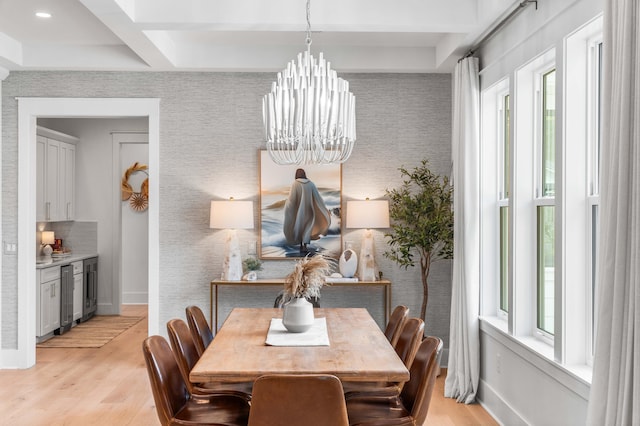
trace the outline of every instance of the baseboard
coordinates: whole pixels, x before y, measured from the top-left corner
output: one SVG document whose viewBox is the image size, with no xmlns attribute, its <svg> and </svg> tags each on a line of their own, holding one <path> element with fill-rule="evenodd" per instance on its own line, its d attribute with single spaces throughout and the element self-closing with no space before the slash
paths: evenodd
<svg viewBox="0 0 640 426">
<path fill-rule="evenodd" d="M 500 424 L 514 426 L 521 425 L 525 426 L 529 424 L 493 390 L 492 387 L 482 380 L 480 380 L 478 391 L 476 397 L 477 402 Z"/>
<path fill-rule="evenodd" d="M 124 292 L 122 295 L 122 304 L 147 304 L 149 299 L 148 292 Z"/>
<path fill-rule="evenodd" d="M 4 349 L 0 351 L 0 369 L 23 369 L 31 367 L 25 364 L 24 354 L 20 353 L 17 349 Z"/>
</svg>

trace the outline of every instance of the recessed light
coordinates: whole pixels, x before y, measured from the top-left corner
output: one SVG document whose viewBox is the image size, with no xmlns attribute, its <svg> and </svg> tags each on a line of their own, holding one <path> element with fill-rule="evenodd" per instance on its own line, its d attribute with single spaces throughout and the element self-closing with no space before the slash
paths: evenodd
<svg viewBox="0 0 640 426">
<path fill-rule="evenodd" d="M 36 16 L 40 18 L 51 18 L 52 15 L 48 12 L 43 11 L 39 11 L 35 13 Z"/>
</svg>

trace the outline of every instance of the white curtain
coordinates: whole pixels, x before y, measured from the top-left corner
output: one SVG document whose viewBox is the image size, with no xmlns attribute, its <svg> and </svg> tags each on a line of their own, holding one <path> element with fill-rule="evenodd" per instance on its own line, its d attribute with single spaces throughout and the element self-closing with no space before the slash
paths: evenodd
<svg viewBox="0 0 640 426">
<path fill-rule="evenodd" d="M 450 319 L 450 336 L 448 370 L 445 385 L 445 397 L 456 398 L 458 402 L 470 403 L 474 402 L 479 382 L 479 249 L 479 180 L 479 87 L 478 58 L 469 57 L 459 62 L 454 71 L 452 158 L 453 162 L 454 210 L 454 249 L 452 295 Z"/>
<path fill-rule="evenodd" d="M 593 374 L 587 419 L 589 425 L 640 425 L 640 42 L 640 6 L 637 0 L 607 0 L 604 17 L 604 73 L 601 162 L 601 205 L 598 288 L 597 295 L 597 332 Z"/>
</svg>

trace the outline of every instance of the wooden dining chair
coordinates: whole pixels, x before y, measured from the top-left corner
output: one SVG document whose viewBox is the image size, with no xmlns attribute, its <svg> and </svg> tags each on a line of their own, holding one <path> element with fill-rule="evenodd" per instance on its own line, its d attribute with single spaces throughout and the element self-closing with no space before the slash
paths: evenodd
<svg viewBox="0 0 640 426">
<path fill-rule="evenodd" d="M 249 413 L 249 402 L 244 398 L 233 395 L 214 395 L 204 398 L 192 398 L 189 392 L 172 351 L 167 342 L 162 336 L 154 335 L 146 338 L 143 342 L 143 352 L 159 420 L 162 425 L 201 425 L 206 424 L 247 425 Z"/>
<path fill-rule="evenodd" d="M 198 306 L 192 305 L 186 308 L 186 315 L 188 324 L 199 355 L 201 356 L 204 351 L 209 345 L 213 339 L 213 334 L 204 314 Z"/>
<path fill-rule="evenodd" d="M 418 349 L 423 339 L 424 331 L 424 320 L 417 318 L 410 318 L 405 321 L 399 335 L 399 337 L 394 348 L 397 354 L 407 368 L 410 369 Z M 376 394 L 389 395 L 398 394 L 402 389 L 404 383 L 384 382 L 349 382 L 344 384 L 345 396 L 347 398 L 365 393 L 371 395 Z"/>
<path fill-rule="evenodd" d="M 251 397 L 252 382 L 227 383 L 217 382 L 204 384 L 192 383 L 189 378 L 189 374 L 200 357 L 197 351 L 196 346 L 191 333 L 186 323 L 181 319 L 172 319 L 167 324 L 167 329 L 172 349 L 180 370 L 180 372 L 186 384 L 189 393 L 195 397 L 207 396 L 217 394 L 231 394 L 239 396 L 249 400 Z"/>
<path fill-rule="evenodd" d="M 339 379 L 334 375 L 311 374 L 302 375 L 265 375 L 258 378 L 254 384 L 254 390 L 249 417 L 249 426 L 348 426 L 348 419 L 342 385 Z"/>
<path fill-rule="evenodd" d="M 347 399 L 347 408 L 350 425 L 355 426 L 380 426 L 423 425 L 426 419 L 436 379 L 437 350 L 441 339 L 429 335 L 420 345 L 410 370 L 410 380 L 406 382 L 400 394 L 392 396 L 375 396 L 363 395 Z"/>
<path fill-rule="evenodd" d="M 397 305 L 394 309 L 390 317 L 385 329 L 384 333 L 391 345 L 395 347 L 395 345 L 400 335 L 400 332 L 404 323 L 408 317 L 409 308 L 403 305 Z"/>
</svg>

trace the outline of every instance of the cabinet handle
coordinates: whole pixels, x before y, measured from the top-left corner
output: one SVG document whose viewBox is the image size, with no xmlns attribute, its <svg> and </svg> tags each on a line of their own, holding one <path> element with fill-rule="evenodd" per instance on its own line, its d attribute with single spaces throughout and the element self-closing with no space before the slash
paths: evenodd
<svg viewBox="0 0 640 426">
<path fill-rule="evenodd" d="M 46 220 L 50 220 L 50 202 L 46 202 Z"/>
<path fill-rule="evenodd" d="M 52 298 L 55 297 L 55 284 L 51 284 L 51 296 Z"/>
</svg>

